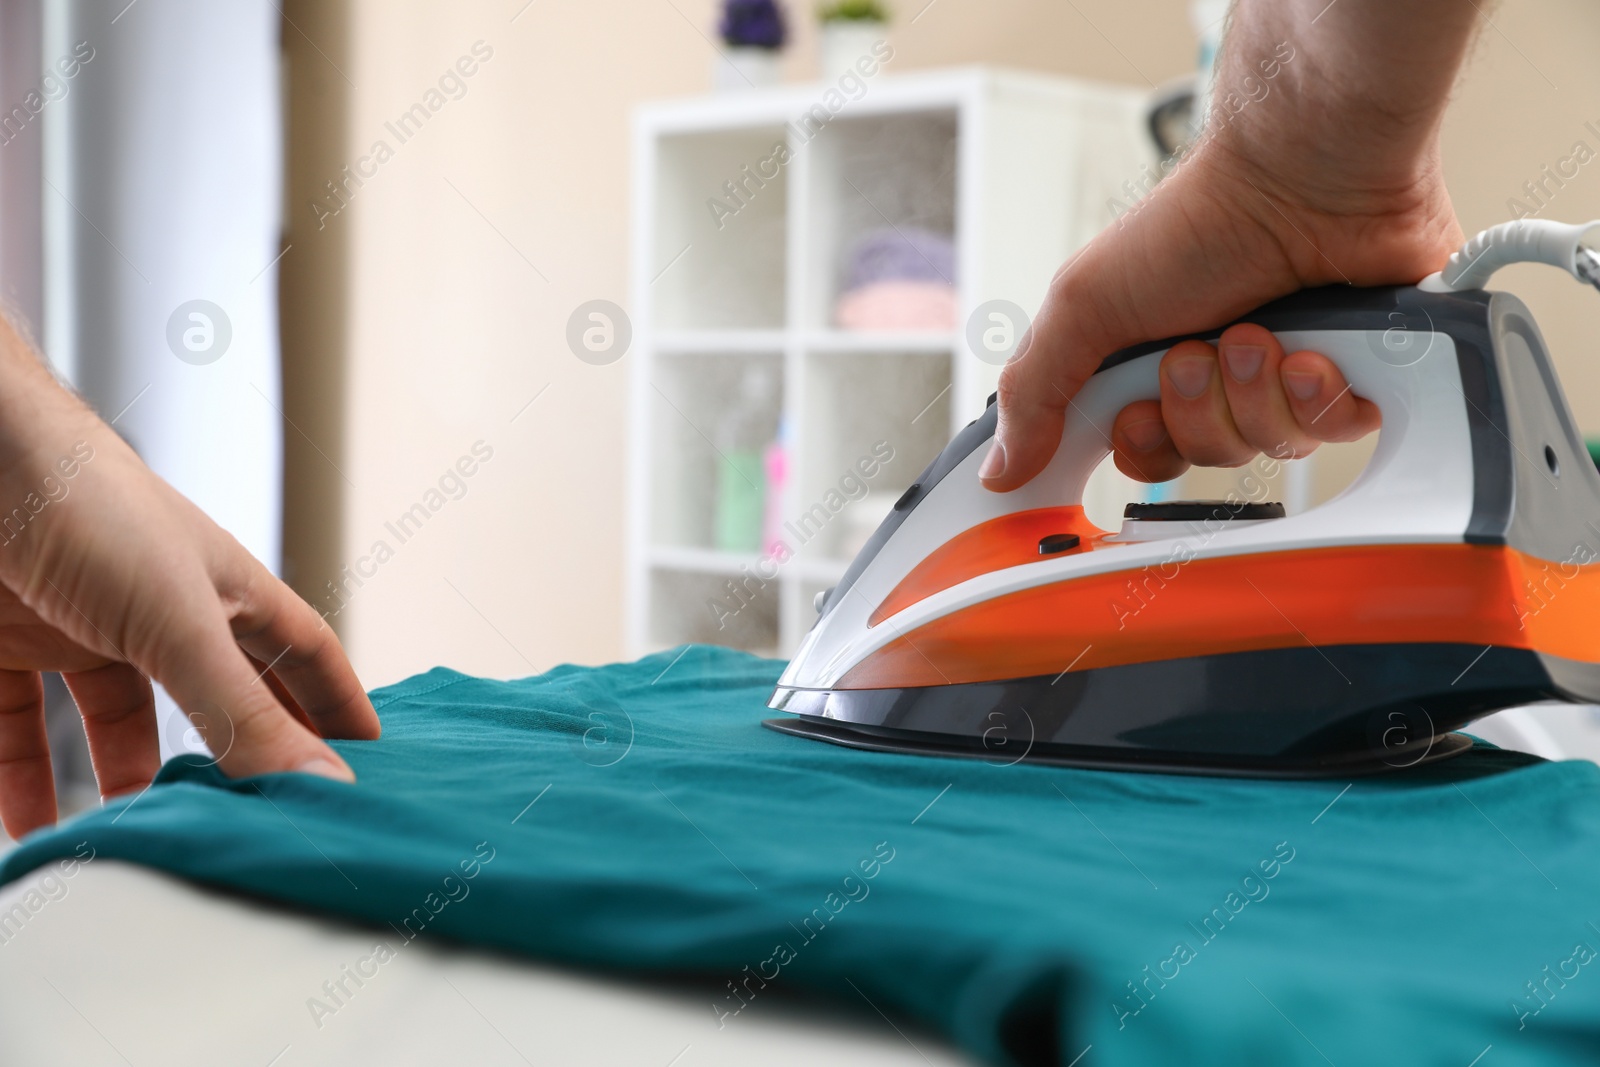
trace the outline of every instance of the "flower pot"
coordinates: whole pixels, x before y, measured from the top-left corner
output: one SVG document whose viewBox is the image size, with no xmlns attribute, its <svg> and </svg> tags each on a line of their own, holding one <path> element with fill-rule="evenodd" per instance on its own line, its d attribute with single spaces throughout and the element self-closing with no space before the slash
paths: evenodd
<svg viewBox="0 0 1600 1067">
<path fill-rule="evenodd" d="M 781 81 L 780 54 L 779 50 L 748 46 L 734 46 L 726 48 L 715 57 L 713 84 L 718 91 L 740 91 L 775 85 Z"/>
<path fill-rule="evenodd" d="M 875 43 L 886 39 L 888 29 L 886 23 L 861 20 L 836 20 L 823 23 L 820 29 L 819 44 L 821 76 L 824 81 L 834 81 L 848 70 L 854 69 L 858 61 L 865 57 L 872 58 Z"/>
</svg>

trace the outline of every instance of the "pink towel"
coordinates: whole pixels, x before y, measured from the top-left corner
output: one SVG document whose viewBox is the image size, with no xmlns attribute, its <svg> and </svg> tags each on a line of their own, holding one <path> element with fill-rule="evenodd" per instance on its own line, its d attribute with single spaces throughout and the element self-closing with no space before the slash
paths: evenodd
<svg viewBox="0 0 1600 1067">
<path fill-rule="evenodd" d="M 842 329 L 870 331 L 955 330 L 957 320 L 957 303 L 955 289 L 942 282 L 891 280 L 870 283 L 842 294 L 838 299 L 835 310 L 836 325 Z"/>
</svg>

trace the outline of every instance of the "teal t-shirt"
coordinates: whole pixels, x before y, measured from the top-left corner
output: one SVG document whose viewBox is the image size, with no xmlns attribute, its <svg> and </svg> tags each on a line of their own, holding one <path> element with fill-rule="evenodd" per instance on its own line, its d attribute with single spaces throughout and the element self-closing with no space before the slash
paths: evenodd
<svg viewBox="0 0 1600 1067">
<path fill-rule="evenodd" d="M 781 664 L 724 650 L 695 646 L 630 663 L 497 683 L 439 669 L 373 694 L 386 728 L 382 741 L 334 743 L 360 777 L 355 786 L 290 774 L 232 781 L 190 759 L 167 765 L 152 790 L 22 842 L 0 869 L 6 881 L 80 848 L 271 899 L 378 923 L 398 938 L 451 938 L 568 963 L 642 973 L 693 973 L 712 979 L 705 1010 L 728 1027 L 750 1006 L 786 990 L 839 998 L 934 1027 L 977 1056 L 997 1063 L 1106 1065 L 1397 1064 L 1455 1067 L 1597 1062 L 1600 1038 L 1600 768 L 1481 748 L 1453 761 L 1377 779 L 1273 782 L 1128 774 L 858 752 L 773 733 L 758 726 Z"/>
</svg>

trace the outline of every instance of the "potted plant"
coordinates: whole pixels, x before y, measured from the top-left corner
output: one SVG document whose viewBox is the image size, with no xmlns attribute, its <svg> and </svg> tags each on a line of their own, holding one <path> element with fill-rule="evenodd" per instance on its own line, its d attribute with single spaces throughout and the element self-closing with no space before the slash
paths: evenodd
<svg viewBox="0 0 1600 1067">
<path fill-rule="evenodd" d="M 852 68 L 862 57 L 873 55 L 873 45 L 886 38 L 889 16 L 883 5 L 876 0 L 836 0 L 819 6 L 818 15 L 821 26 L 819 49 L 823 79 L 832 80 Z"/>
<path fill-rule="evenodd" d="M 776 0 L 724 0 L 719 31 L 726 48 L 716 65 L 716 84 L 719 89 L 743 89 L 776 84 L 780 80 L 779 53 L 786 40 L 786 26 L 782 10 Z"/>
</svg>

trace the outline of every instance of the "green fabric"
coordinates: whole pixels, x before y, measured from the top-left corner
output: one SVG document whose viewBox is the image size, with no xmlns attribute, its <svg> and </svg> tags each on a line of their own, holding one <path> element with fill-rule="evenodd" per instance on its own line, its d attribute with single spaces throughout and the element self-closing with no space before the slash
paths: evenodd
<svg viewBox="0 0 1600 1067">
<path fill-rule="evenodd" d="M 374 921 L 396 946 L 407 928 L 555 960 L 633 972 L 693 972 L 748 988 L 753 1012 L 781 990 L 816 992 L 924 1023 L 990 1062 L 1069 1064 L 1092 1044 L 1081 1065 L 1398 1064 L 1465 1067 L 1490 1046 L 1480 1065 L 1595 1063 L 1600 1033 L 1600 767 L 1479 749 L 1447 764 L 1374 780 L 1280 783 L 1108 773 L 857 752 L 776 734 L 757 726 L 780 664 L 718 649 L 693 647 L 632 663 L 496 683 L 439 669 L 375 694 L 386 728 L 381 742 L 336 744 L 361 777 L 354 787 L 296 775 L 232 781 L 194 762 L 169 764 L 150 792 L 26 840 L 3 864 L 6 881 L 89 842 L 96 852 L 274 899 Z M 729 992 L 706 1005 L 734 1028 L 739 1001 Z M 1128 986 L 1147 983 L 1142 1007 Z"/>
</svg>

